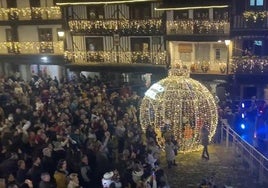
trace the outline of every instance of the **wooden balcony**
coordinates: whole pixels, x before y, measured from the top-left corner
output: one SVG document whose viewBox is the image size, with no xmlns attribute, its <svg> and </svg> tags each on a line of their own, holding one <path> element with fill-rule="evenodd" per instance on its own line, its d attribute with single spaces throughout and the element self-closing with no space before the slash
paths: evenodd
<svg viewBox="0 0 268 188">
<path fill-rule="evenodd" d="M 122 20 L 72 20 L 68 22 L 69 26 L 71 32 L 78 34 L 80 33 L 84 34 L 85 33 L 93 35 L 99 34 L 102 35 L 110 35 L 116 32 L 120 34 L 121 35 L 159 35 L 164 34 L 164 28 L 161 19 L 138 20 L 127 20 L 126 19 Z"/>
<path fill-rule="evenodd" d="M 183 20 L 167 21 L 166 25 L 167 31 L 167 35 L 229 35 L 230 31 L 230 23 L 226 21 L 218 21 L 202 20 L 198 20 L 186 19 L 188 20 Z"/>
<path fill-rule="evenodd" d="M 268 58 L 267 56 L 263 57 L 251 56 L 236 56 L 231 58 L 234 60 L 232 60 L 235 67 L 235 73 L 238 74 L 267 74 L 268 72 Z"/>
<path fill-rule="evenodd" d="M 74 64 L 127 64 L 137 64 L 158 65 L 166 65 L 166 53 L 165 51 L 159 52 L 129 52 L 131 51 L 126 52 L 106 51 L 96 51 L 92 52 L 88 51 L 79 51 L 75 52 L 66 52 L 65 55 L 66 59 L 70 61 Z"/>
<path fill-rule="evenodd" d="M 0 21 L 14 21 L 21 20 L 19 21 L 38 20 L 61 20 L 62 18 L 62 13 L 60 7 L 54 6 L 56 7 L 35 7 L 29 8 L 31 7 L 19 8 L 0 8 Z"/>
<path fill-rule="evenodd" d="M 0 54 L 48 54 L 63 55 L 64 53 L 64 43 L 61 41 L 57 41 L 53 42 L 0 42 Z"/>
</svg>

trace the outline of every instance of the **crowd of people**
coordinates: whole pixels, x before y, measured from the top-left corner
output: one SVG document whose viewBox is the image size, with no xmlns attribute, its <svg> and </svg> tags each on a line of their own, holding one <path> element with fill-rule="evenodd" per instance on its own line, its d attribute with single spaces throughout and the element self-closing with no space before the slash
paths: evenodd
<svg viewBox="0 0 268 188">
<path fill-rule="evenodd" d="M 141 188 L 146 187 L 169 188 L 167 179 L 163 169 L 159 166 L 160 149 L 156 142 L 155 135 L 152 129 L 148 129 L 144 137 L 138 118 L 139 111 L 138 106 L 141 101 L 141 97 L 127 85 L 115 86 L 110 82 L 105 82 L 96 77 L 92 78 L 78 77 L 71 80 L 63 80 L 59 81 L 55 78 L 34 76 L 29 83 L 15 77 L 1 78 L 0 89 L 0 134 L 1 139 L 0 146 L 0 183 L 5 184 L 9 188 L 21 187 L 46 188 L 76 188 L 81 187 L 86 188 L 90 187 L 99 188 L 122 187 Z M 175 164 L 173 152 L 168 165 Z M 172 144 L 169 151 L 173 151 Z"/>
</svg>

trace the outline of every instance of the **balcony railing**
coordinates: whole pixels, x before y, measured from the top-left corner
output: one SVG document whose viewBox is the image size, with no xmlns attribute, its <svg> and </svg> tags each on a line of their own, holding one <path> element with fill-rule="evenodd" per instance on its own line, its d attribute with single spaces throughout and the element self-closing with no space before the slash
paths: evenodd
<svg viewBox="0 0 268 188">
<path fill-rule="evenodd" d="M 114 34 L 112 33 L 117 32 L 123 35 L 131 34 L 134 35 L 147 34 L 149 35 L 164 34 L 164 30 L 161 19 L 138 20 L 128 20 L 124 19 L 125 20 L 73 20 L 69 21 L 69 27 L 72 33 L 73 32 L 79 33 L 100 34 Z"/>
<path fill-rule="evenodd" d="M 268 56 L 263 57 L 249 56 L 242 56 L 238 57 L 232 57 L 234 66 L 235 64 L 235 72 L 238 73 L 242 73 L 240 74 L 246 73 L 259 74 L 268 73 Z"/>
<path fill-rule="evenodd" d="M 200 20 L 192 20 L 188 19 L 190 20 L 181 20 L 171 21 L 167 21 L 167 34 L 170 35 L 190 35 L 194 34 L 199 35 L 225 35 L 229 34 L 230 30 L 230 23 L 226 21 L 220 21 Z"/>
<path fill-rule="evenodd" d="M 187 62 L 183 62 L 184 65 L 187 66 L 190 71 L 190 73 L 195 74 L 227 74 L 227 62 L 225 61 L 220 61 L 214 60 L 216 61 L 197 61 Z M 231 73 L 230 71 L 229 73 Z"/>
<path fill-rule="evenodd" d="M 44 53 L 59 54 L 63 55 L 64 53 L 64 45 L 62 41 L 57 41 L 53 42 L 0 42 L 0 54 L 37 54 Z"/>
<path fill-rule="evenodd" d="M 15 20 L 33 20 L 37 19 L 48 20 L 58 20 L 62 18 L 62 13 L 60 7 L 35 7 L 29 8 L 31 7 L 27 7 L 23 8 L 0 8 L 0 21 Z"/>
<path fill-rule="evenodd" d="M 132 64 L 136 63 L 141 64 L 165 65 L 166 65 L 166 53 L 165 51 L 159 52 L 129 52 L 131 51 L 126 52 L 106 51 L 96 51 L 92 52 L 88 51 L 78 51 L 76 52 L 66 52 L 65 55 L 66 59 L 74 63 L 83 64 L 95 63 L 124 64 Z"/>
<path fill-rule="evenodd" d="M 233 29 L 251 29 L 249 30 L 256 29 L 267 29 L 268 27 L 268 20 L 267 18 L 259 19 L 261 18 L 255 19 L 247 19 L 243 16 L 234 16 L 233 21 Z"/>
</svg>

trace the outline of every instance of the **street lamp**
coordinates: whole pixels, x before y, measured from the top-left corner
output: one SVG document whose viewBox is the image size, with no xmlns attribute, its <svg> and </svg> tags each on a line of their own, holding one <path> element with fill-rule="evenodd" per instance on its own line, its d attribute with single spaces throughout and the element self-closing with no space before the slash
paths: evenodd
<svg viewBox="0 0 268 188">
<path fill-rule="evenodd" d="M 229 50 L 230 42 L 232 41 L 228 40 L 226 40 L 224 41 L 227 48 L 227 61 L 226 72 L 228 76 L 229 73 Z"/>
</svg>

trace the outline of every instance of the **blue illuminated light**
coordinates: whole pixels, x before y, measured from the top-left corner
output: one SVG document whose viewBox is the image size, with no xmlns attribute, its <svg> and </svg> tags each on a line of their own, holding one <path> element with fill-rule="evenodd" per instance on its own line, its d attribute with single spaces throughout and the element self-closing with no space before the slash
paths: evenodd
<svg viewBox="0 0 268 188">
<path fill-rule="evenodd" d="M 244 103 L 241 104 L 243 109 L 244 107 L 245 109 L 245 104 Z"/>
<path fill-rule="evenodd" d="M 245 124 L 243 123 L 239 126 L 243 129 L 245 129 Z"/>
<path fill-rule="evenodd" d="M 243 112 L 242 115 L 241 115 L 244 120 L 245 116 Z"/>
</svg>

